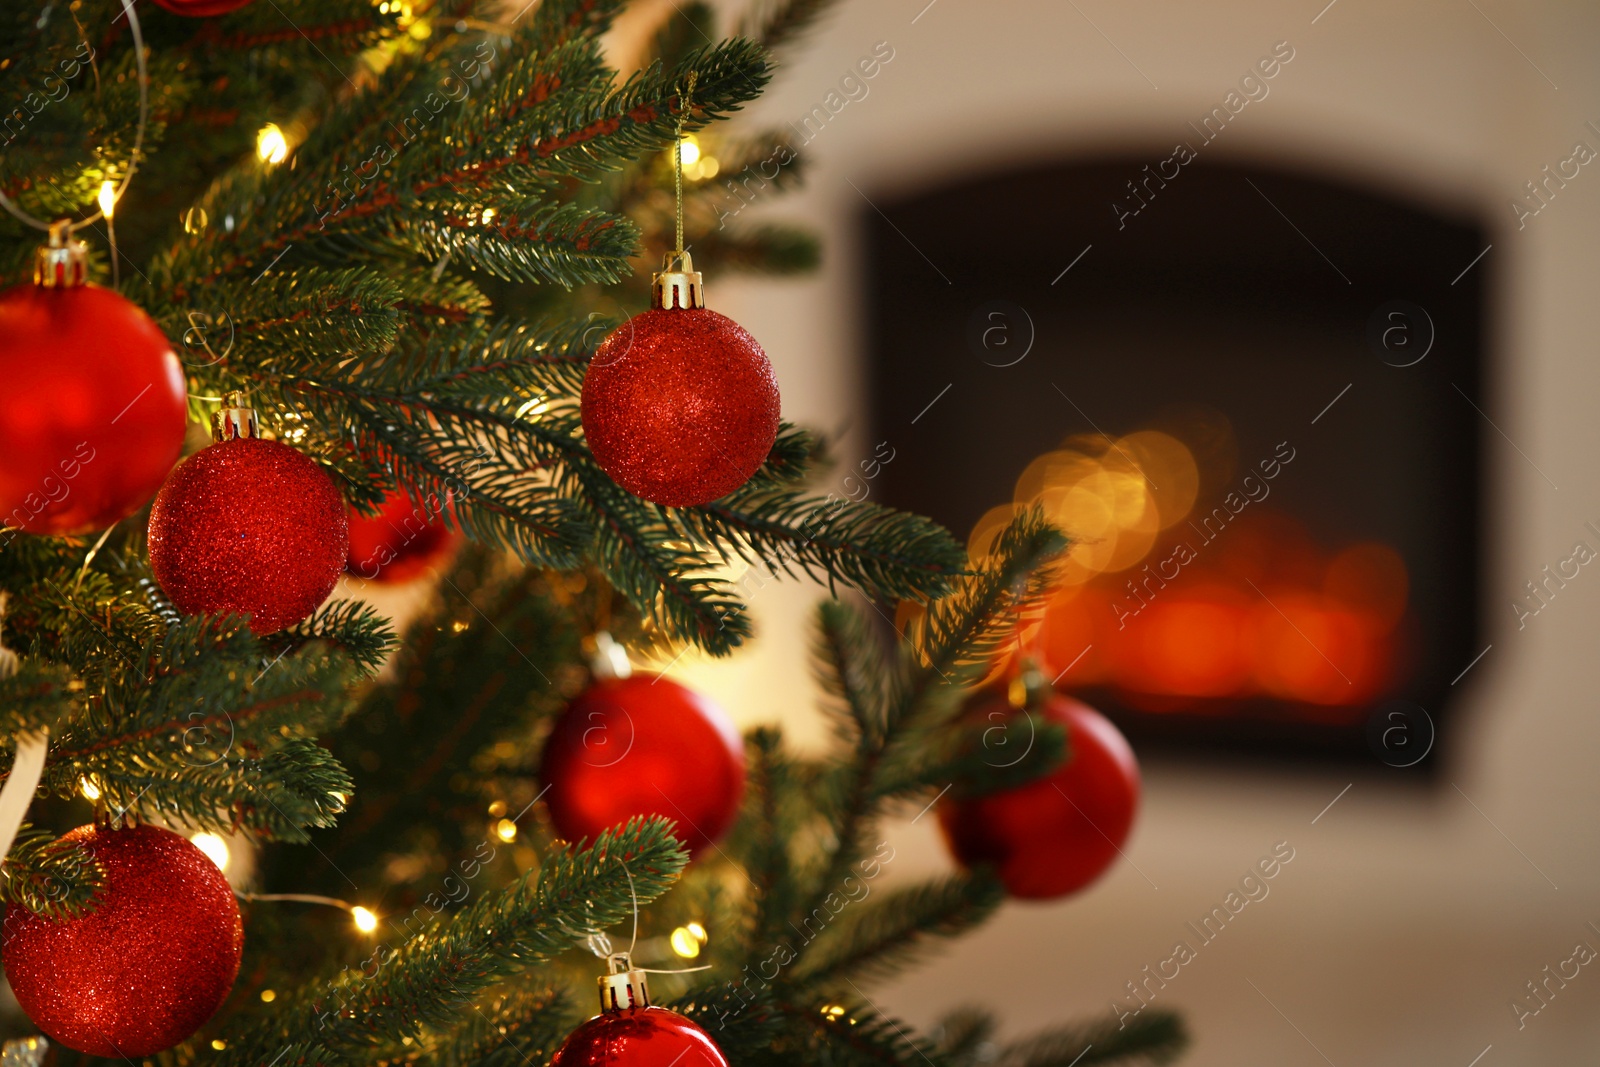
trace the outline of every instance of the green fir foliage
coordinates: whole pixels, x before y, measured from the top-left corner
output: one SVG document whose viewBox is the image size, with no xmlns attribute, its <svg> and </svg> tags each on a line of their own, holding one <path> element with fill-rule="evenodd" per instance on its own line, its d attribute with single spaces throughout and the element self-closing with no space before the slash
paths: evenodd
<svg viewBox="0 0 1600 1067">
<path fill-rule="evenodd" d="M 245 961 L 231 999 L 192 1039 L 148 1062 L 167 1067 L 540 1067 L 591 1008 L 598 954 L 632 945 L 638 963 L 681 972 L 669 938 L 701 924 L 705 970 L 655 975 L 655 998 L 701 1022 L 734 1064 L 861 1067 L 1068 1067 L 1069 1063 L 1166 1062 L 1184 1043 L 1176 1018 L 1149 1011 L 1125 1029 L 1090 1023 L 1000 1047 L 990 1018 L 968 1011 L 926 1035 L 880 1011 L 866 987 L 993 915 L 1004 894 L 992 870 L 918 881 L 898 876 L 884 819 L 925 810 L 949 787 L 979 791 L 1027 782 L 1070 758 L 1061 732 L 1025 716 L 1026 758 L 991 750 L 993 729 L 962 714 L 968 690 L 1039 604 L 1065 540 L 1036 513 L 1021 515 L 976 564 L 932 521 L 820 491 L 828 450 L 816 435 L 786 423 L 762 470 L 744 487 L 702 508 L 668 509 L 633 498 L 597 467 L 584 442 L 578 398 L 598 342 L 642 302 L 672 226 L 670 148 L 680 123 L 739 182 L 770 159 L 787 159 L 762 194 L 794 188 L 805 169 L 785 134 L 721 128 L 767 86 L 776 61 L 832 8 L 831 0 L 757 0 L 726 39 L 706 3 L 673 6 L 638 69 L 613 70 L 601 42 L 623 0 L 546 0 L 519 11 L 477 0 L 259 0 L 220 18 L 185 18 L 141 2 L 151 109 L 135 176 L 115 215 L 120 288 L 161 326 L 182 359 L 197 427 L 227 391 L 245 389 L 268 431 L 323 463 L 353 508 L 368 515 L 397 487 L 468 538 L 398 642 L 385 617 L 361 601 L 337 599 L 289 630 L 256 636 L 242 617 L 186 617 L 164 597 L 144 558 L 144 512 L 94 536 L 51 538 L 0 529 L 1 637 L 21 666 L 0 682 L 0 765 L 23 732 L 50 732 L 41 792 L 0 873 L 0 901 L 64 920 L 95 907 L 105 873 L 59 835 L 91 818 L 239 834 L 254 847 Z M 771 726 L 748 733 L 746 797 L 734 832 L 690 867 L 668 820 L 639 818 L 577 845 L 556 840 L 540 805 L 539 756 L 552 719 L 590 682 L 588 638 L 602 628 L 638 651 L 730 653 L 753 635 L 747 604 L 769 581 L 812 578 L 836 595 L 819 608 L 813 653 L 836 743 L 826 754 L 800 754 Z M 0 190 L 38 216 L 87 218 L 102 181 L 123 179 L 134 153 L 140 95 L 132 36 L 120 0 L 31 1 L 0 9 Z M 818 263 L 815 237 L 781 221 L 732 219 L 726 188 L 691 177 L 684 192 L 687 235 L 706 268 L 786 275 Z M 0 214 L 0 280 L 21 282 L 39 233 Z M 279 896 L 339 897 L 382 916 L 369 938 L 343 912 Z M 112 282 L 110 232 L 102 220 L 85 227 L 97 282 Z M 278 125 L 289 151 L 276 163 L 257 156 L 257 130 Z M 57 1048 L 58 1067 L 90 1058 Z"/>
</svg>

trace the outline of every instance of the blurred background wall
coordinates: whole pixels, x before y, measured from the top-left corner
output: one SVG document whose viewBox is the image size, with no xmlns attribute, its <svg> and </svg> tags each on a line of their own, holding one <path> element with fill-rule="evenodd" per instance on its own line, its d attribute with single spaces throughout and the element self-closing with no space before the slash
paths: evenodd
<svg viewBox="0 0 1600 1067">
<path fill-rule="evenodd" d="M 1398 786 L 1387 767 L 1316 770 L 1261 761 L 1198 765 L 1170 759 L 1145 761 L 1146 800 L 1125 862 L 1080 897 L 1047 905 L 1007 904 L 999 920 L 870 996 L 919 1025 L 966 1001 L 996 1004 L 1017 1032 L 1053 1019 L 1132 1005 L 1126 985 L 1157 964 L 1258 858 L 1286 840 L 1296 855 L 1270 888 L 1158 993 L 1156 1003 L 1185 1011 L 1196 1041 L 1188 1064 L 1563 1064 L 1587 1061 L 1600 1038 L 1600 969 L 1585 967 L 1520 1026 L 1510 1001 L 1585 942 L 1599 949 L 1600 861 L 1594 834 L 1600 797 L 1597 633 L 1600 581 L 1586 570 L 1521 631 L 1512 604 L 1544 566 L 1566 558 L 1600 512 L 1597 327 L 1593 249 L 1600 234 L 1600 179 L 1586 167 L 1521 228 L 1510 202 L 1582 142 L 1600 147 L 1586 121 L 1600 122 L 1600 10 L 1586 4 L 1464 0 L 1384 5 L 1373 0 L 1115 4 L 1102 0 L 854 0 L 838 11 L 778 75 L 752 126 L 799 120 L 883 41 L 894 57 L 807 147 L 812 169 L 806 191 L 747 208 L 741 222 L 769 215 L 806 221 L 825 238 L 824 269 L 800 282 L 730 280 L 705 263 L 712 305 L 745 323 L 774 358 L 789 418 L 844 435 L 846 459 L 866 455 L 860 229 L 873 201 L 1023 164 L 1171 145 L 1279 41 L 1291 42 L 1296 58 L 1207 152 L 1220 160 L 1274 161 L 1486 220 L 1493 247 L 1478 265 L 1490 288 L 1487 499 L 1486 654 L 1460 681 L 1460 710 L 1432 787 Z M 811 745 L 824 742 L 806 665 L 812 588 L 784 583 L 754 595 L 760 639 L 751 651 L 724 663 L 682 661 L 672 669 L 721 700 L 742 723 L 776 720 Z M 947 865 L 933 820 L 910 813 L 891 829 L 901 876 Z M 938 261 L 938 233 L 907 235 Z M 895 435 L 897 448 L 917 449 L 914 427 Z M 618 36 L 651 20 L 648 3 Z"/>
</svg>

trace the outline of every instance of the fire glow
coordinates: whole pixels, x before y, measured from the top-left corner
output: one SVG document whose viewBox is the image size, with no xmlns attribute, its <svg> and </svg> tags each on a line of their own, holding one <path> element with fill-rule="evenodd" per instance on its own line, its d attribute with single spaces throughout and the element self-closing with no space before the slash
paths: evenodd
<svg viewBox="0 0 1600 1067">
<path fill-rule="evenodd" d="M 1030 463 L 1019 480 L 1013 503 L 987 512 L 974 529 L 968 552 L 976 559 L 986 553 L 999 530 L 1020 508 L 1038 505 L 1075 540 L 1044 611 L 1021 643 L 1065 689 L 1109 688 L 1128 707 L 1147 712 L 1230 714 L 1245 700 L 1262 699 L 1296 706 L 1298 717 L 1342 723 L 1394 689 L 1410 665 L 1409 574 L 1396 549 L 1372 540 L 1322 546 L 1295 517 L 1263 503 L 1296 455 L 1286 441 L 1247 468 L 1249 473 L 1236 482 L 1231 435 L 1215 432 L 1227 422 L 1214 417 L 1197 447 L 1163 431 L 1145 430 L 1119 438 L 1081 435 Z M 1214 508 L 1195 507 L 1207 486 L 1220 503 Z"/>
</svg>

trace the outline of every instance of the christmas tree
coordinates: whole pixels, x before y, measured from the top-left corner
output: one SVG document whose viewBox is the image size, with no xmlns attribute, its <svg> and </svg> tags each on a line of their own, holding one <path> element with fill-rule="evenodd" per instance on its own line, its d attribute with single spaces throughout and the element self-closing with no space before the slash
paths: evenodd
<svg viewBox="0 0 1600 1067">
<path fill-rule="evenodd" d="M 114 0 L 34 1 L 0 11 L 6 149 L 0 160 L 0 378 L 0 522 L 0 707 L 8 772 L 0 826 L 25 818 L 3 862 L 7 978 L 48 1044 L 16 1035 L 7 1055 L 257 1067 L 341 1064 L 509 1067 L 606 1059 L 664 1067 L 692 1049 L 706 1062 L 1044 1067 L 1172 1059 L 1184 1043 L 1177 1018 L 1154 1010 L 1063 1027 L 1002 1047 L 987 1013 L 962 1011 L 925 1036 L 879 1011 L 862 986 L 993 914 L 1007 885 L 984 864 L 926 884 L 882 886 L 881 819 L 954 795 L 978 797 L 1036 782 L 1074 758 L 1068 730 L 1036 716 L 1025 760 L 986 759 L 992 722 L 962 711 L 969 693 L 1037 605 L 1065 539 L 1036 513 L 1022 516 L 976 561 L 931 521 L 820 492 L 826 442 L 765 412 L 765 356 L 721 316 L 674 335 L 701 300 L 685 247 L 715 269 L 793 273 L 817 262 L 815 242 L 797 228 L 718 225 L 720 191 L 679 147 L 695 136 L 732 175 L 781 153 L 780 190 L 803 171 L 783 133 L 714 128 L 754 99 L 827 2 L 760 3 L 722 40 L 709 7 L 677 4 L 632 74 L 611 69 L 600 45 L 623 0 L 545 0 L 522 9 L 471 0 L 158 0 L 159 9 Z M 632 674 L 620 646 L 666 661 L 685 648 L 730 655 L 753 636 L 731 563 L 828 582 L 813 654 L 838 741 L 827 756 L 800 755 L 770 726 L 730 737 L 696 695 L 658 675 Z M 325 600 L 342 568 L 372 579 L 409 556 L 438 571 L 438 594 L 401 634 L 361 600 Z M 668 350 L 667 415 L 625 389 L 597 400 L 595 378 L 617 348 Z M 236 895 L 186 837 L 229 834 L 254 870 Z M 682 435 L 666 453 L 651 432 L 699 404 L 724 412 L 734 436 Z M 682 369 L 708 352 L 749 358 L 720 382 Z M 605 1012 L 592 1023 L 591 981 L 604 971 Z M 683 751 L 703 718 L 703 753 Z"/>
</svg>

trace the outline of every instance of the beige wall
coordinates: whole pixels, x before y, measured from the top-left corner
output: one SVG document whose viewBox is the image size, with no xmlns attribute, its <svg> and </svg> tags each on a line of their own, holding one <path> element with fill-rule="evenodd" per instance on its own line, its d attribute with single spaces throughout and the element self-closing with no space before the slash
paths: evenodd
<svg viewBox="0 0 1600 1067">
<path fill-rule="evenodd" d="M 1499 228 L 1481 268 L 1494 282 L 1498 372 L 1487 387 L 1488 412 L 1516 447 L 1491 433 L 1491 650 L 1463 681 L 1468 714 L 1449 752 L 1443 787 L 1429 794 L 1386 788 L 1380 775 L 1361 778 L 1314 826 L 1312 821 L 1354 776 L 1243 765 L 1229 772 L 1152 766 L 1128 862 L 1080 898 L 1047 906 L 1008 905 L 994 924 L 871 994 L 883 1006 L 919 1024 L 962 1002 L 999 1006 L 1012 1033 L 1083 1013 L 1100 1013 L 1145 964 L 1154 964 L 1274 841 L 1291 841 L 1297 858 L 1159 997 L 1188 1014 L 1197 1042 L 1188 1064 L 1467 1064 L 1492 1044 L 1481 1065 L 1588 1063 L 1600 1038 L 1600 968 L 1588 967 L 1519 1033 L 1508 999 L 1546 965 L 1566 960 L 1579 938 L 1600 945 L 1600 853 L 1596 847 L 1600 580 L 1586 572 L 1520 634 L 1509 604 L 1524 581 L 1569 552 L 1584 520 L 1600 521 L 1597 316 L 1592 250 L 1600 233 L 1600 171 L 1585 170 L 1521 233 L 1507 201 L 1546 164 L 1566 158 L 1589 118 L 1600 120 L 1599 10 L 1590 5 L 1476 0 L 1400 4 L 1339 0 L 1313 24 L 1323 1 L 1116 4 L 1109 1 L 856 0 L 845 4 L 782 74 L 756 116 L 777 123 L 803 115 L 878 41 L 890 41 L 896 57 L 813 145 L 809 190 L 759 210 L 810 222 L 828 241 L 825 270 L 800 283 L 723 280 L 706 262 L 712 303 L 749 326 L 776 360 L 788 416 L 829 429 L 861 427 L 854 220 L 868 198 L 1041 157 L 1170 144 L 1278 40 L 1291 41 L 1297 57 L 1208 153 L 1274 157 L 1483 213 Z M 758 596 L 759 646 L 726 664 L 682 663 L 677 670 L 724 700 L 742 721 L 781 720 L 813 742 L 819 737 L 806 665 L 806 616 L 814 591 L 788 585 Z M 893 828 L 901 876 L 946 867 L 930 818 Z"/>
</svg>

